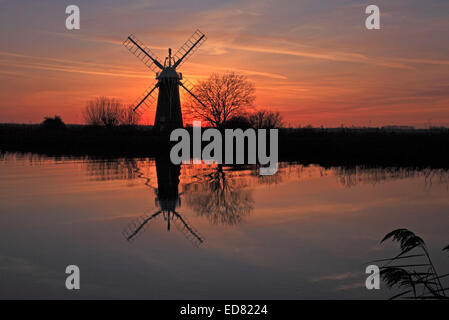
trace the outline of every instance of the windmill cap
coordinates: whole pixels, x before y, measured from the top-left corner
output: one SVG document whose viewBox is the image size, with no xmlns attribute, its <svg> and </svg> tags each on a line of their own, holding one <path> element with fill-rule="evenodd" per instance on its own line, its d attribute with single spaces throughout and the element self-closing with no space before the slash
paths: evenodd
<svg viewBox="0 0 449 320">
<path fill-rule="evenodd" d="M 158 79 L 163 78 L 172 78 L 181 79 L 181 75 L 175 69 L 171 67 L 166 67 L 159 73 L 158 73 L 156 78 Z"/>
</svg>

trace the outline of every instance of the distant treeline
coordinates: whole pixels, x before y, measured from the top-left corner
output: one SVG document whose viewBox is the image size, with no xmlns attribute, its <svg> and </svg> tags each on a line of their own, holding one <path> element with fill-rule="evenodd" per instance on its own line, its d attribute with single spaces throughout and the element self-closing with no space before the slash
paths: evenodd
<svg viewBox="0 0 449 320">
<path fill-rule="evenodd" d="M 444 128 L 419 129 L 396 127 L 374 128 L 319 128 L 306 127 L 302 128 L 285 128 L 279 129 L 279 161 L 294 161 L 306 164 L 313 163 L 326 166 L 333 165 L 374 165 L 449 168 L 449 129 Z M 168 152 L 173 143 L 169 143 L 167 136 L 154 133 L 151 126 L 120 126 L 112 128 L 93 126 L 74 125 L 60 126 L 52 122 L 50 126 L 34 125 L 0 124 L 0 151 L 32 152 L 50 155 L 83 155 L 121 157 L 150 157 Z"/>
</svg>

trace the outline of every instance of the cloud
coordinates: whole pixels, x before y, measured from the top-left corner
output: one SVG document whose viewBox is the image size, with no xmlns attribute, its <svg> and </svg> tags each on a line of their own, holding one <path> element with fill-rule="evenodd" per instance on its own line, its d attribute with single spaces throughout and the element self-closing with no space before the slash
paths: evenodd
<svg viewBox="0 0 449 320">
<path fill-rule="evenodd" d="M 208 70 L 233 71 L 238 73 L 242 73 L 248 75 L 258 76 L 263 77 L 275 79 L 285 80 L 289 78 L 288 77 L 284 75 L 280 74 L 261 71 L 255 70 L 251 70 L 239 68 L 229 67 L 224 67 L 213 65 L 208 65 L 196 63 L 191 63 L 189 64 L 197 70 L 205 69 Z"/>
<path fill-rule="evenodd" d="M 308 58 L 332 61 L 343 62 L 361 63 L 374 65 L 393 68 L 407 69 L 411 69 L 411 67 L 399 62 L 388 61 L 388 59 L 372 57 L 369 57 L 362 54 L 356 53 L 335 52 L 327 53 L 323 53 L 300 51 L 293 50 L 279 49 L 271 47 L 270 48 L 251 46 L 238 45 L 234 44 L 231 44 L 226 47 L 234 49 L 246 51 L 260 53 L 269 53 L 279 55 L 284 55 Z"/>
<path fill-rule="evenodd" d="M 52 71 L 85 74 L 89 75 L 108 76 L 130 78 L 140 78 L 151 79 L 154 77 L 152 73 L 138 72 L 133 71 L 120 66 L 94 63 L 73 60 L 53 58 L 41 57 L 5 52 L 0 52 L 0 55 L 14 57 L 18 58 L 25 61 L 16 62 L 12 61 L 0 60 L 0 64 L 6 67 L 22 68 L 31 69 Z"/>
<path fill-rule="evenodd" d="M 365 283 L 361 282 L 355 282 L 357 283 L 346 284 L 338 286 L 337 289 L 338 291 L 351 290 L 360 288 L 364 288 L 365 287 Z"/>
<path fill-rule="evenodd" d="M 441 65 L 449 65 L 449 60 L 428 59 L 410 58 L 403 58 L 391 57 L 390 60 L 400 61 L 402 62 L 414 64 L 422 64 Z"/>
<path fill-rule="evenodd" d="M 56 32 L 46 31 L 47 34 L 65 38 L 69 38 L 74 40 L 78 40 L 94 42 L 99 42 L 111 44 L 116 45 L 121 45 L 125 39 L 122 40 L 111 37 L 106 36 L 97 34 L 93 35 L 85 33 L 79 33 L 73 34 L 75 33 L 60 32 Z"/>
<path fill-rule="evenodd" d="M 313 282 L 317 282 L 325 280 L 338 281 L 354 278 L 360 276 L 360 273 L 356 272 L 346 272 L 348 273 L 335 274 L 327 275 L 313 278 L 312 280 Z"/>
<path fill-rule="evenodd" d="M 21 76 L 21 77 L 25 76 L 25 74 L 21 72 L 9 71 L 4 70 L 0 70 L 0 74 L 11 76 Z"/>
<path fill-rule="evenodd" d="M 343 281 L 350 280 L 355 278 L 359 278 L 361 276 L 360 272 L 346 272 L 348 273 L 335 274 L 327 275 L 313 278 L 312 280 L 313 282 L 328 281 Z M 336 290 L 340 291 L 345 290 L 350 290 L 365 287 L 365 284 L 362 282 L 357 282 L 353 283 L 343 284 L 337 286 Z"/>
</svg>

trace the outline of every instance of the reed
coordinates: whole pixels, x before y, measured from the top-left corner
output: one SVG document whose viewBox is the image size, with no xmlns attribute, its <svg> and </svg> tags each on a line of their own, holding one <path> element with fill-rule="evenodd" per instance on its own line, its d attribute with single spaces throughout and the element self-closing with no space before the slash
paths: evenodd
<svg viewBox="0 0 449 320">
<path fill-rule="evenodd" d="M 397 229 L 385 235 L 381 242 L 382 243 L 390 239 L 395 242 L 399 243 L 400 252 L 395 257 L 372 261 L 375 262 L 382 262 L 383 264 L 380 268 L 380 273 L 382 280 L 386 283 L 389 288 L 399 288 L 400 292 L 389 299 L 436 300 L 448 300 L 449 288 L 445 287 L 442 281 L 447 278 L 449 274 L 440 275 L 437 271 L 428 251 L 427 247 L 423 239 L 407 229 Z M 449 252 L 449 245 L 442 249 Z"/>
</svg>

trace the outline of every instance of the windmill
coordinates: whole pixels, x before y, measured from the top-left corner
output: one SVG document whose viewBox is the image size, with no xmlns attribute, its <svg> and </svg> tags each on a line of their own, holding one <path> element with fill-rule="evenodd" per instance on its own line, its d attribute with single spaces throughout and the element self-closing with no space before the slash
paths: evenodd
<svg viewBox="0 0 449 320">
<path fill-rule="evenodd" d="M 187 79 L 183 78 L 182 73 L 177 72 L 177 68 L 187 61 L 204 42 L 207 38 L 201 31 L 196 30 L 193 34 L 178 50 L 173 56 L 171 48 L 168 49 L 168 55 L 162 64 L 156 55 L 132 34 L 122 43 L 128 50 L 139 58 L 148 68 L 156 73 L 156 83 L 150 86 L 138 100 L 132 106 L 134 111 L 140 116 L 149 108 L 153 105 L 156 100 L 154 96 L 156 88 L 158 88 L 157 106 L 154 127 L 158 131 L 165 131 L 177 128 L 183 127 L 179 88 L 181 86 L 200 103 L 204 105 L 192 92 L 193 86 Z"/>
<path fill-rule="evenodd" d="M 145 185 L 155 190 L 156 196 L 155 202 L 160 209 L 153 213 L 144 214 L 128 225 L 126 229 L 122 232 L 124 237 L 129 241 L 133 241 L 137 236 L 143 232 L 150 222 L 157 218 L 162 216 L 167 223 L 167 229 L 169 232 L 173 224 L 193 245 L 198 246 L 203 243 L 204 239 L 187 220 L 176 209 L 181 206 L 180 194 L 178 190 L 181 165 L 174 165 L 166 159 L 156 157 L 157 187 L 151 186 L 150 178 L 145 177 L 141 171 L 138 176 L 146 180 Z"/>
</svg>

